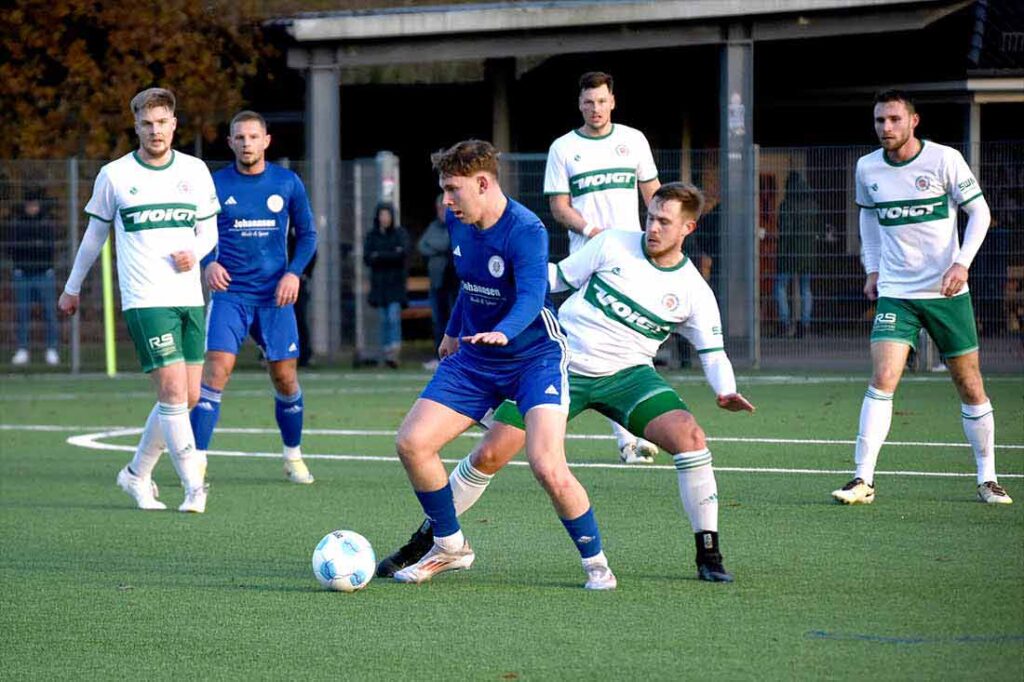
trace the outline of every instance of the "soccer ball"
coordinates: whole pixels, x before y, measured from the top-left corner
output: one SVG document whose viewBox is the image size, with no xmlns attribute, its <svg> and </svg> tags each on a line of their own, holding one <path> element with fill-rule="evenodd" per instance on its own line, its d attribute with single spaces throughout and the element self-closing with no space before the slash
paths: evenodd
<svg viewBox="0 0 1024 682">
<path fill-rule="evenodd" d="M 312 567 L 315 576 L 322 586 L 329 590 L 352 592 L 364 588 L 371 580 L 376 570 L 376 560 L 374 550 L 366 538 L 355 532 L 347 530 L 336 530 L 326 535 L 317 545 L 312 556 Z"/>
</svg>

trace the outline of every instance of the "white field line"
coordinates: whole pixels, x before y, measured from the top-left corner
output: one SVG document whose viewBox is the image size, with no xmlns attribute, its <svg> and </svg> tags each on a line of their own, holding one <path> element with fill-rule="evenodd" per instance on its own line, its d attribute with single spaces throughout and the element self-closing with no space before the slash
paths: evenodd
<svg viewBox="0 0 1024 682">
<path fill-rule="evenodd" d="M 97 428 L 105 429 L 103 438 L 115 433 L 120 436 L 139 434 L 143 430 L 139 427 L 114 425 L 104 426 L 37 424 L 0 424 L 0 431 L 57 432 L 69 432 L 90 431 Z M 808 439 L 741 437 L 709 437 L 708 442 L 725 442 L 763 444 L 844 446 L 855 444 L 856 440 L 838 439 Z M 303 433 L 307 435 L 369 437 L 393 437 L 396 431 L 384 429 L 350 429 L 304 428 Z M 934 448 L 969 448 L 966 442 L 895 441 L 886 441 L 886 447 L 895 446 Z M 276 435 L 279 431 L 273 428 L 243 427 L 218 427 L 216 432 L 250 435 Z M 568 433 L 565 439 L 588 441 L 615 440 L 615 436 L 608 434 L 578 434 Z M 995 448 L 1006 450 L 1024 450 L 1024 444 L 997 443 Z M 474 430 L 461 435 L 470 438 L 483 438 L 484 431 Z"/>
<path fill-rule="evenodd" d="M 101 439 L 140 434 L 142 429 L 136 427 L 116 429 L 72 436 L 67 439 L 67 443 L 80 447 L 96 450 L 134 452 L 136 446 L 102 443 Z M 752 473 L 809 474 L 848 475 L 850 470 L 838 470 L 762 467 L 715 467 L 716 471 Z M 333 454 L 303 453 L 304 458 L 341 461 L 353 461 L 395 463 L 399 461 L 397 457 L 350 454 Z M 673 465 L 632 465 L 609 463 L 587 463 L 569 462 L 571 468 L 585 469 L 674 470 Z M 878 471 L 879 475 L 953 478 L 971 477 L 976 474 L 966 472 Z M 250 452 L 230 450 L 209 450 L 207 455 L 230 457 L 280 459 L 280 452 Z M 374 435 L 378 433 L 392 435 L 388 432 L 352 432 L 346 435 Z M 221 429 L 221 431 L 247 433 L 255 429 Z M 999 475 L 1004 478 L 1024 478 L 1024 474 L 1004 474 Z M 441 459 L 445 464 L 457 464 L 461 459 Z M 511 464 L 517 466 L 527 466 L 527 461 L 513 460 Z M 265 428 L 262 432 L 277 432 Z"/>
<path fill-rule="evenodd" d="M 389 394 L 407 393 L 420 390 L 430 378 L 430 373 L 371 374 L 367 373 L 330 373 L 304 372 L 301 377 L 309 383 L 302 389 L 306 395 Z M 829 384 L 867 384 L 868 375 L 807 376 L 794 375 L 741 375 L 737 379 L 740 386 L 755 386 Z M 28 399 L 35 401 L 74 401 L 94 398 L 96 394 L 61 391 L 50 393 L 33 394 Z M 54 383 L 59 380 L 63 385 L 73 385 L 78 380 L 105 378 L 98 374 L 73 376 L 44 374 L 33 377 L 33 383 Z M 705 378 L 699 373 L 665 373 L 664 377 L 671 383 L 705 385 Z M 237 388 L 229 390 L 231 395 L 242 397 L 272 396 L 272 388 L 267 383 L 266 388 Z M 942 375 L 904 377 L 900 382 L 916 384 L 949 383 L 949 376 Z M 119 398 L 152 398 L 152 390 L 132 390 L 109 393 Z M 248 371 L 237 375 L 235 384 L 252 381 L 267 382 L 261 373 Z M 1011 375 L 995 375 L 985 378 L 988 383 L 1024 383 L 1020 377 Z M 0 402 L 23 401 L 27 399 L 22 391 L 9 393 L 0 392 Z M 109 381 L 115 383 L 138 379 L 136 375 L 124 375 Z M 331 386 L 316 385 L 328 381 L 345 382 L 356 385 Z M 17 379 L 22 375 L 7 375 L 11 379 Z M 386 382 L 388 386 L 380 386 L 380 382 Z M 358 386 L 368 382 L 370 386 Z"/>
<path fill-rule="evenodd" d="M 422 384 L 433 375 L 430 371 L 405 371 L 386 373 L 304 371 L 300 373 L 301 378 L 313 383 L 331 381 L 362 382 L 377 383 L 384 381 L 391 383 L 409 382 Z M 870 372 L 862 373 L 827 375 L 787 374 L 737 374 L 737 380 L 740 385 L 764 384 L 768 385 L 789 384 L 868 383 Z M 76 375 L 52 373 L 27 375 L 20 373 L 0 373 L 0 378 L 16 381 L 29 381 L 34 384 L 58 384 L 65 386 L 84 381 L 101 380 L 108 382 L 141 382 L 140 374 L 128 372 L 110 379 L 103 373 L 84 373 Z M 900 383 L 950 383 L 949 373 L 940 373 L 903 376 Z M 703 374 L 696 370 L 692 372 L 661 372 L 668 381 L 684 383 L 704 383 Z M 235 380 L 268 382 L 266 373 L 258 370 L 240 370 L 234 376 Z M 1018 374 L 993 374 L 985 377 L 986 383 L 997 382 L 1024 382 Z"/>
</svg>

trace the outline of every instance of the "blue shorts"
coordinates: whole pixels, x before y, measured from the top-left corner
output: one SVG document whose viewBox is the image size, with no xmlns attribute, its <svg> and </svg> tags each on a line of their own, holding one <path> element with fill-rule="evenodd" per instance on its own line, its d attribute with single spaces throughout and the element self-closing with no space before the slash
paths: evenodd
<svg viewBox="0 0 1024 682">
<path fill-rule="evenodd" d="M 219 351 L 237 355 L 247 336 L 251 336 L 264 353 L 267 360 L 273 362 L 298 357 L 300 353 L 297 324 L 293 306 L 257 305 L 214 295 L 209 304 L 207 314 L 207 351 Z"/>
<path fill-rule="evenodd" d="M 479 422 L 506 399 L 514 400 L 524 416 L 531 408 L 541 405 L 549 405 L 567 415 L 569 404 L 569 392 L 566 354 L 557 343 L 552 342 L 550 351 L 541 352 L 519 361 L 500 360 L 484 361 L 461 352 L 457 352 L 441 361 L 432 379 L 424 389 L 420 397 L 435 401 Z"/>
</svg>

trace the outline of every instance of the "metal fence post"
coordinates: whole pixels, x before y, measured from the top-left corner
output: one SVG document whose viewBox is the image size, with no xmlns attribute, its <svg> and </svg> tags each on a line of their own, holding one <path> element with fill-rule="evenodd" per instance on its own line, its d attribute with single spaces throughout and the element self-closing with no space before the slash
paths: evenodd
<svg viewBox="0 0 1024 682">
<path fill-rule="evenodd" d="M 353 165 L 353 297 L 353 309 L 355 320 L 354 328 L 353 359 L 355 365 L 361 360 L 366 347 L 366 332 L 364 318 L 365 293 L 364 288 L 363 239 L 363 176 L 361 163 L 357 160 Z"/>
<path fill-rule="evenodd" d="M 67 167 L 69 181 L 68 188 L 68 264 L 69 272 L 78 250 L 79 242 L 78 234 L 79 230 L 79 218 L 78 193 L 79 170 L 77 157 L 69 157 Z M 81 338 L 80 315 L 75 315 L 70 317 L 70 335 L 69 339 L 71 372 L 77 375 L 81 370 Z"/>
</svg>

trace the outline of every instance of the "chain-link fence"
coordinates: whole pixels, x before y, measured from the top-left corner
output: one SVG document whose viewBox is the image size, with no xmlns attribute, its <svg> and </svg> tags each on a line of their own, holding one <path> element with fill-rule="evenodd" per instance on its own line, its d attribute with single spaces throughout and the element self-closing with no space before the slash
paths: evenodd
<svg viewBox="0 0 1024 682">
<path fill-rule="evenodd" d="M 757 247 L 757 285 L 754 300 L 746 301 L 759 325 L 755 359 L 762 368 L 863 370 L 868 364 L 867 340 L 874 307 L 864 296 L 853 170 L 857 158 L 871 148 L 847 146 L 757 149 L 757 220 L 749 232 Z M 0 161 L 0 354 L 34 370 L 48 368 L 99 371 L 105 366 L 100 261 L 83 285 L 81 313 L 70 321 L 51 315 L 86 223 L 83 210 L 101 161 Z M 387 192 L 394 173 L 379 158 L 339 162 L 327 169 L 327 187 L 334 188 L 321 223 L 318 261 L 307 288 L 312 297 L 305 308 L 323 359 L 370 355 L 376 346 L 376 311 L 366 305 L 366 278 L 362 263 L 362 238 L 371 223 L 375 204 Z M 992 228 L 971 270 L 970 285 L 981 336 L 983 368 L 1014 371 L 1024 365 L 1022 346 L 1024 297 L 1024 142 L 983 143 L 965 153 L 974 166 L 993 215 Z M 685 179 L 703 188 L 710 202 L 697 230 L 684 248 L 716 292 L 729 280 L 727 248 L 720 226 L 725 207 L 718 202 L 719 166 L 717 149 L 686 152 L 660 151 L 655 154 L 662 181 Z M 568 253 L 567 233 L 552 219 L 543 190 L 545 154 L 512 154 L 504 156 L 503 185 L 507 192 L 538 213 L 550 228 L 552 259 Z M 120 314 L 115 316 L 118 357 L 122 369 L 134 372 L 137 362 Z M 691 361 L 685 343 L 669 344 L 663 359 L 672 365 Z M 288 165 L 308 182 L 305 162 Z M 922 368 L 937 363 L 923 352 Z"/>
</svg>

